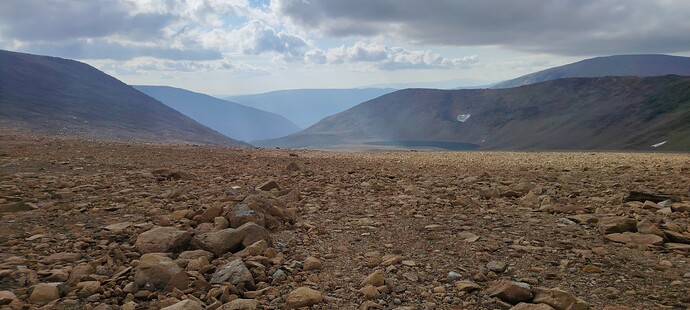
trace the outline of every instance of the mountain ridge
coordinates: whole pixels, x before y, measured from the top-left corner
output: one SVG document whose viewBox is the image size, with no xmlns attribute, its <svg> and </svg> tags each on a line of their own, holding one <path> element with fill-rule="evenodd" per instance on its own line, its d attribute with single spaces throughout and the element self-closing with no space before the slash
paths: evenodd
<svg viewBox="0 0 690 310">
<path fill-rule="evenodd" d="M 660 77 L 626 77 L 568 78 L 505 89 L 450 90 L 412 89 L 397 91 L 363 103 L 346 111 L 329 117 L 302 131 L 280 139 L 254 142 L 256 146 L 273 147 L 318 148 L 336 148 L 382 141 L 420 141 L 465 143 L 474 144 L 485 150 L 535 150 L 578 149 L 607 150 L 650 149 L 649 145 L 669 140 L 658 149 L 690 151 L 690 78 L 686 77 L 669 75 Z M 461 114 L 471 114 L 465 122 L 459 122 L 456 117 Z"/>
<path fill-rule="evenodd" d="M 580 77 L 628 76 L 637 76 L 642 77 L 661 76 L 671 74 L 686 76 L 690 76 L 690 57 L 656 54 L 632 54 L 630 55 L 617 55 L 597 57 L 583 60 L 573 63 L 555 67 L 521 76 L 516 78 L 498 83 L 489 87 L 494 89 L 503 88 L 509 88 L 557 79 L 561 78 Z"/>
<path fill-rule="evenodd" d="M 154 142 L 195 143 L 246 147 L 249 144 L 231 139 L 198 123 L 190 118 L 142 93 L 111 76 L 85 63 L 63 58 L 36 55 L 0 50 L 0 117 L 4 127 L 22 128 L 43 133 L 117 140 L 128 140 Z"/>
</svg>

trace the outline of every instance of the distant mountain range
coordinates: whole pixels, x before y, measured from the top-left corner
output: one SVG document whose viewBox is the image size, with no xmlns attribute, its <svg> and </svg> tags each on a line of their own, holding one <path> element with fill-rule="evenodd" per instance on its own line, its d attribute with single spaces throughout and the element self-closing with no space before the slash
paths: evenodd
<svg viewBox="0 0 690 310">
<path fill-rule="evenodd" d="M 325 117 L 341 112 L 363 102 L 394 91 L 394 89 L 367 88 L 369 89 L 303 89 L 275 91 L 261 94 L 225 97 L 225 99 L 266 111 L 282 115 L 302 128 L 306 128 L 314 124 Z"/>
<path fill-rule="evenodd" d="M 104 73 L 84 63 L 55 57 L 39 56 L 0 50 L 0 127 L 27 129 L 43 133 L 86 137 L 97 139 L 104 139 L 211 144 L 235 146 L 250 146 L 242 142 L 231 139 L 198 123 L 190 118 Z"/>
<path fill-rule="evenodd" d="M 202 94 L 178 88 L 163 86 L 133 86 L 138 90 L 160 101 L 168 106 L 217 131 L 231 138 L 246 141 L 275 138 L 282 137 L 302 129 L 281 115 L 280 115 Z"/>
<path fill-rule="evenodd" d="M 577 77 L 629 76 L 649 77 L 650 76 L 661 76 L 671 74 L 686 76 L 690 76 L 690 57 L 686 57 L 665 55 L 618 55 L 614 56 L 599 57 L 583 60 L 578 62 L 533 73 L 513 79 L 495 84 L 490 88 L 508 88 L 515 87 L 562 78 Z"/>
<path fill-rule="evenodd" d="M 690 151 L 690 77 L 669 75 L 660 77 L 614 77 L 561 79 L 509 89 L 447 90 L 407 89 L 385 95 L 324 119 L 308 129 L 279 139 L 256 141 L 254 145 L 266 147 L 311 148 L 348 148 L 377 145 L 402 146 L 408 148 L 432 147 L 451 149 L 524 149 L 541 150 L 560 149 L 564 150 L 587 149 L 612 150 L 634 149 L 639 150 L 652 149 L 651 145 L 667 141 L 657 149 Z"/>
</svg>

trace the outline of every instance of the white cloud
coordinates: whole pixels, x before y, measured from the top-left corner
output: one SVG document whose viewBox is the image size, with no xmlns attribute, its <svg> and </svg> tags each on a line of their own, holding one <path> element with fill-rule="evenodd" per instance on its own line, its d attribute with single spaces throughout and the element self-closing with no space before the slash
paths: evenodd
<svg viewBox="0 0 690 310">
<path fill-rule="evenodd" d="M 347 63 L 360 64 L 364 63 L 371 67 L 383 70 L 420 69 L 456 69 L 467 68 L 479 62 L 479 57 L 475 55 L 458 58 L 448 58 L 428 50 L 410 50 L 400 47 L 390 47 L 379 43 L 358 41 L 351 46 L 343 46 L 329 49 L 325 52 L 321 50 L 313 50 L 307 53 L 306 61 L 318 64 L 328 63 L 331 64 L 340 64 Z M 356 70 L 366 70 L 366 67 L 359 66 Z"/>
</svg>

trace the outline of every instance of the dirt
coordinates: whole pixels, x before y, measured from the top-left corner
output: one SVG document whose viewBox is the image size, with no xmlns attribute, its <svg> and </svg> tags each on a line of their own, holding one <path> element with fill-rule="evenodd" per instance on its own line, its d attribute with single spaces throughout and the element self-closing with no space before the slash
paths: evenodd
<svg viewBox="0 0 690 310">
<path fill-rule="evenodd" d="M 684 309 L 690 307 L 690 159 L 688 153 L 384 152 L 335 152 L 273 149 L 239 149 L 205 146 L 101 142 L 3 133 L 0 137 L 0 275 L 0 308 L 147 309 L 175 305 L 180 309 L 233 309 L 282 309 L 306 305 L 315 309 L 508 309 L 520 301 L 504 291 L 515 287 L 527 295 L 525 302 L 596 309 L 623 305 L 633 309 Z M 134 245 L 141 234 L 157 226 L 174 227 L 197 237 L 223 228 L 240 203 L 271 233 L 267 244 L 245 244 L 225 254 L 193 262 L 187 258 L 198 243 L 178 240 L 166 255 L 184 270 L 172 288 L 153 288 L 135 284 L 143 252 Z M 246 284 L 208 283 L 220 267 L 240 257 L 254 278 Z M 672 198 L 663 202 L 625 201 L 631 191 L 658 193 Z M 547 298 L 547 292 L 564 292 L 567 306 Z M 625 243 L 613 241 L 632 234 L 646 238 Z M 121 227 L 105 229 L 108 225 L 125 222 Z M 214 215 L 212 207 L 222 211 Z"/>
</svg>

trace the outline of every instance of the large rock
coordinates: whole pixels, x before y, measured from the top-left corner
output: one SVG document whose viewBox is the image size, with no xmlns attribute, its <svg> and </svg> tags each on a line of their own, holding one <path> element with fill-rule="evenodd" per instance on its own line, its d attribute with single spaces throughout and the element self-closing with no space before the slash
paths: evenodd
<svg viewBox="0 0 690 310">
<path fill-rule="evenodd" d="M 61 262 L 75 262 L 81 259 L 82 258 L 82 254 L 80 253 L 66 252 L 58 252 L 60 253 L 55 253 L 48 256 L 41 260 L 42 263 L 47 264 L 51 264 Z"/>
<path fill-rule="evenodd" d="M 290 292 L 287 296 L 285 306 L 289 309 L 294 309 L 311 306 L 323 302 L 323 298 L 320 292 L 307 287 L 300 287 Z"/>
<path fill-rule="evenodd" d="M 243 225 L 237 228 L 229 228 L 207 233 L 199 234 L 192 239 L 192 245 L 199 248 L 214 253 L 217 257 L 229 252 L 236 252 L 259 241 L 264 240 L 270 246 L 272 246 L 272 240 L 269 232 L 263 227 L 251 222 Z"/>
<path fill-rule="evenodd" d="M 379 269 L 372 273 L 363 280 L 360 284 L 360 288 L 365 286 L 367 285 L 371 285 L 375 287 L 378 287 L 384 285 L 385 279 L 385 275 L 384 270 Z"/>
<path fill-rule="evenodd" d="M 225 213 L 230 223 L 230 227 L 237 228 L 246 223 L 252 222 L 265 228 L 265 216 L 263 213 L 250 209 L 245 203 L 239 203 L 241 204 L 234 205 L 229 212 Z"/>
<path fill-rule="evenodd" d="M 139 264 L 134 277 L 135 282 L 139 287 L 148 289 L 157 290 L 164 289 L 169 283 L 178 273 L 184 273 L 184 271 L 171 259 L 163 253 L 149 253 L 141 256 Z"/>
<path fill-rule="evenodd" d="M 222 283 L 227 282 L 231 284 L 236 285 L 243 283 L 252 287 L 254 286 L 254 281 L 253 277 L 251 273 L 247 268 L 244 263 L 241 259 L 237 259 L 225 265 L 218 268 L 212 277 L 210 284 L 218 284 Z"/>
<path fill-rule="evenodd" d="M 10 291 L 0 291 L 0 306 L 5 305 L 7 305 L 13 302 L 18 300 L 17 296 L 12 292 Z"/>
<path fill-rule="evenodd" d="M 157 253 L 174 252 L 183 250 L 188 246 L 192 236 L 190 232 L 185 231 L 172 227 L 157 227 L 140 234 L 137 239 L 135 245 L 140 253 L 144 254 L 149 253 Z"/>
<path fill-rule="evenodd" d="M 623 217 L 613 216 L 608 217 L 604 217 L 599 220 L 598 227 L 601 234 L 607 234 L 629 232 L 637 232 L 637 222 L 633 219 Z"/>
<path fill-rule="evenodd" d="M 534 303 L 546 304 L 558 310 L 586 310 L 590 308 L 590 305 L 586 302 L 578 298 L 567 292 L 557 288 L 550 289 L 535 289 Z"/>
<path fill-rule="evenodd" d="M 554 310 L 554 308 L 546 304 L 540 304 L 522 303 L 522 302 L 510 308 L 509 310 Z"/>
<path fill-rule="evenodd" d="M 57 283 L 39 283 L 34 287 L 33 291 L 30 296 L 28 302 L 35 304 L 46 304 L 56 300 L 60 298 L 60 291 Z"/>
<path fill-rule="evenodd" d="M 263 218 L 264 224 L 263 226 L 272 230 L 279 229 L 295 223 L 296 217 L 295 213 L 285 207 L 285 203 L 269 192 L 261 192 L 261 193 L 247 196 L 241 204 L 248 209 L 254 211 L 254 213 L 247 214 L 249 218 Z M 236 211 L 234 207 L 227 210 L 223 215 L 231 221 L 236 217 L 233 213 Z M 248 219 L 237 220 L 236 225 Z"/>
<path fill-rule="evenodd" d="M 258 303 L 256 300 L 252 299 L 236 299 L 232 301 L 223 305 L 220 309 L 223 310 L 256 310 L 258 307 Z"/>
<path fill-rule="evenodd" d="M 526 283 L 510 281 L 508 280 L 500 280 L 495 282 L 492 286 L 488 288 L 486 292 L 489 296 L 496 297 L 500 299 L 505 302 L 512 304 L 517 304 L 521 302 L 528 302 L 532 300 L 533 296 L 530 285 Z"/>
<path fill-rule="evenodd" d="M 184 300 L 170 306 L 162 308 L 161 310 L 203 310 L 204 308 L 199 302 L 192 300 Z"/>
<path fill-rule="evenodd" d="M 645 234 L 629 232 L 624 232 L 622 233 L 616 233 L 605 235 L 604 237 L 609 240 L 620 243 L 626 243 L 624 244 L 643 246 L 645 247 L 662 245 L 664 241 L 662 237 L 655 235 L 649 234 Z"/>
<path fill-rule="evenodd" d="M 220 256 L 231 251 L 237 251 L 241 249 L 242 242 L 245 237 L 245 233 L 237 229 L 232 228 L 222 229 L 222 230 L 199 234 L 194 237 L 191 242 L 193 246 L 210 252 L 218 256 Z"/>
</svg>

